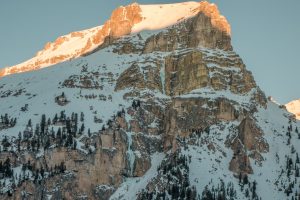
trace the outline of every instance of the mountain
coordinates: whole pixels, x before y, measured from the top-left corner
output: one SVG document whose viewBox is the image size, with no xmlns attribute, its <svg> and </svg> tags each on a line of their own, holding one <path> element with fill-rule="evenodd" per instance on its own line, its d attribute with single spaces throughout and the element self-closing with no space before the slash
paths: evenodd
<svg viewBox="0 0 300 200">
<path fill-rule="evenodd" d="M 198 12 L 202 11 L 212 18 L 212 23 L 228 34 L 230 34 L 230 27 L 225 18 L 219 14 L 216 8 L 209 6 L 205 3 L 189 2 L 188 3 L 157 5 L 139 5 L 135 3 L 125 7 L 122 6 L 115 10 L 113 12 L 110 19 L 106 21 L 103 26 L 96 27 L 89 29 L 71 33 L 58 38 L 53 42 L 48 42 L 41 51 L 37 52 L 36 56 L 20 64 L 2 69 L 0 71 L 0 77 L 11 74 L 25 72 L 35 70 L 53 65 L 58 63 L 76 58 L 88 53 L 103 43 L 105 39 L 113 37 L 116 38 L 133 33 L 136 33 L 145 30 L 155 30 L 162 29 L 186 19 L 195 16 Z M 167 20 L 161 20 L 165 16 L 169 16 Z"/>
<path fill-rule="evenodd" d="M 296 100 L 292 101 L 285 105 L 287 110 L 295 115 L 298 120 L 300 120 L 300 100 Z"/>
<path fill-rule="evenodd" d="M 102 26 L 61 37 L 63 42 L 52 43 L 30 60 L 13 67 L 4 69 L 0 81 L 0 107 L 1 111 L 0 132 L 0 192 L 1 199 L 188 199 L 299 199 L 300 183 L 300 136 L 298 129 L 300 122 L 281 105 L 267 98 L 256 83 L 254 78 L 232 46 L 229 23 L 219 12 L 216 5 L 203 1 L 172 4 L 150 5 L 133 4 L 116 9 L 109 20 Z M 49 61 L 59 55 L 69 55 L 61 59 Z M 83 51 L 89 40 L 91 45 Z"/>
</svg>

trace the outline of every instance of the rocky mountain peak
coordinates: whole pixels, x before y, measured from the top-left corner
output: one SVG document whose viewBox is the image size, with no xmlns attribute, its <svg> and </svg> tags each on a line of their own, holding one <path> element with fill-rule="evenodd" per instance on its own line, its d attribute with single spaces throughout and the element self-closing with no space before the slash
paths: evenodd
<svg viewBox="0 0 300 200">
<path fill-rule="evenodd" d="M 221 15 L 216 4 L 212 4 L 208 2 L 204 1 L 203 1 L 199 3 L 201 4 L 200 5 L 197 10 L 198 12 L 202 12 L 207 16 L 211 18 L 211 22 L 213 26 L 224 32 L 229 35 L 231 34 L 231 29 L 230 25 L 224 16 Z"/>
<path fill-rule="evenodd" d="M 36 54 L 36 56 L 20 64 L 13 66 L 4 68 L 0 70 L 0 77 L 12 74 L 25 72 L 35 70 L 46 67 L 72 59 L 86 54 L 101 45 L 107 37 L 118 38 L 122 36 L 146 30 L 158 30 L 178 23 L 189 18 L 195 17 L 197 14 L 202 13 L 210 19 L 210 24 L 221 32 L 222 32 L 229 36 L 230 34 L 230 26 L 226 19 L 220 14 L 216 5 L 205 1 L 199 2 L 190 2 L 170 4 L 145 5 L 141 5 L 134 3 L 127 6 L 122 6 L 113 11 L 110 19 L 105 22 L 103 26 L 96 27 L 81 31 L 73 32 L 64 36 L 59 37 L 53 42 L 48 42 L 43 49 Z M 168 19 L 164 17 L 168 15 Z"/>
</svg>

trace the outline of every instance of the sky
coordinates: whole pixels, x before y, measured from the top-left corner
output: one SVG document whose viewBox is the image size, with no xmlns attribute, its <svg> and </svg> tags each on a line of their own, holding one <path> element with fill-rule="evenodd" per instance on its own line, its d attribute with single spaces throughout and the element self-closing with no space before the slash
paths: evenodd
<svg viewBox="0 0 300 200">
<path fill-rule="evenodd" d="M 300 54 L 300 0 L 211 0 L 209 1 L 217 4 L 221 12 L 227 19 L 231 25 L 232 33 L 232 42 L 234 49 L 241 57 L 246 65 L 248 70 L 252 71 L 254 77 L 258 84 L 267 96 L 271 96 L 280 103 L 284 104 L 292 100 L 300 98 L 300 66 L 299 62 Z M 26 60 L 34 56 L 36 52 L 43 48 L 47 41 L 53 41 L 59 36 L 72 32 L 101 25 L 110 17 L 112 10 L 121 5 L 126 5 L 135 1 L 129 0 L 88 0 L 84 1 L 80 0 L 28 0 L 24 1 L 16 0 L 1 0 L 0 5 L 0 68 L 17 64 Z M 167 3 L 184 2 L 179 0 L 136 0 L 141 4 Z"/>
</svg>

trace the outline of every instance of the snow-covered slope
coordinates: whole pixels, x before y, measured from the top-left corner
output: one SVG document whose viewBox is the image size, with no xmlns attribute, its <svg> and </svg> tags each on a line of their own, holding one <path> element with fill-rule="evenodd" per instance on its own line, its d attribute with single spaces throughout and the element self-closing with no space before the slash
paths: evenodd
<svg viewBox="0 0 300 200">
<path fill-rule="evenodd" d="M 157 30 L 162 29 L 180 22 L 181 21 L 189 18 L 194 16 L 198 13 L 202 11 L 208 13 L 212 16 L 214 14 L 213 20 L 218 21 L 224 24 L 226 33 L 230 35 L 230 26 L 226 20 L 218 11 L 215 4 L 208 4 L 205 2 L 184 2 L 182 3 L 164 4 L 144 5 L 140 5 L 141 9 L 141 14 L 144 19 L 140 22 L 134 25 L 132 29 L 132 33 L 139 32 L 143 30 Z"/>
<path fill-rule="evenodd" d="M 45 45 L 44 49 L 38 52 L 35 57 L 17 65 L 11 67 L 5 68 L 2 72 L 2 76 L 10 75 L 11 74 L 29 71 L 38 69 L 62 62 L 69 59 L 78 57 L 84 53 L 93 49 L 98 45 L 93 44 L 90 39 L 97 31 L 101 30 L 101 26 L 93 28 L 89 29 L 71 33 L 57 38 L 53 43 L 49 42 Z"/>
<path fill-rule="evenodd" d="M 177 23 L 181 20 L 194 16 L 197 12 L 197 8 L 199 7 L 199 3 L 195 2 L 189 2 L 187 3 L 168 4 L 154 5 L 141 5 L 141 14 L 143 18 L 143 20 L 133 26 L 132 31 L 134 33 L 139 32 L 143 30 L 155 30 L 162 29 L 169 26 Z"/>
<path fill-rule="evenodd" d="M 287 110 L 295 115 L 298 120 L 300 120 L 300 100 L 294 100 L 296 101 L 292 101 L 285 105 Z"/>
</svg>

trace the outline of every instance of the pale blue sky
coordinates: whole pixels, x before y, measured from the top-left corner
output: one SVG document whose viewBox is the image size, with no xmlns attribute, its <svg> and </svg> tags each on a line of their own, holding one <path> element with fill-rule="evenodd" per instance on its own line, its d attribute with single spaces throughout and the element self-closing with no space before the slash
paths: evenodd
<svg viewBox="0 0 300 200">
<path fill-rule="evenodd" d="M 252 71 L 257 82 L 268 96 L 272 96 L 281 103 L 285 103 L 293 99 L 300 98 L 300 83 L 299 85 L 300 67 L 299 61 L 300 55 L 300 0 L 210 0 L 217 4 L 223 15 L 227 18 L 231 25 L 232 29 L 232 38 L 234 49 L 243 59 L 248 69 Z M 24 1 L 16 0 L 1 0 L 0 5 L 0 67 L 17 64 L 30 58 L 39 50 L 44 46 L 47 41 L 52 41 L 61 35 L 74 31 L 92 27 L 103 24 L 104 21 L 108 19 L 113 9 L 120 5 L 126 5 L 134 1 L 126 0 L 114 0 L 110 1 L 104 0 L 28 0 Z M 184 2 L 179 0 L 137 0 L 142 4 L 161 3 Z"/>
</svg>

